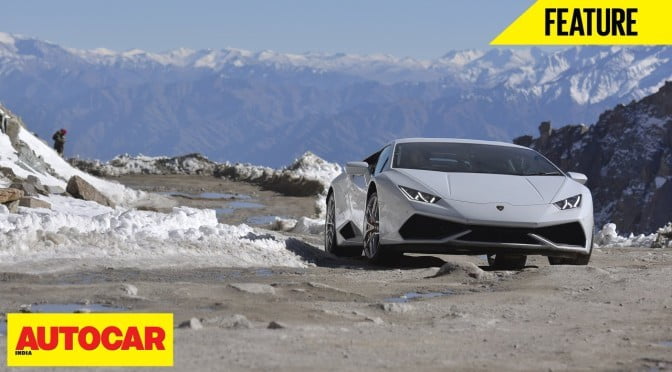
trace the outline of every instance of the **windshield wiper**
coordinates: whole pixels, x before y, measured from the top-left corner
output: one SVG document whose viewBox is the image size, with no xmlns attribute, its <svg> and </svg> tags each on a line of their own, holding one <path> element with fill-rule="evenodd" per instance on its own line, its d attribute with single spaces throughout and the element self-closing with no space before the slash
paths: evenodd
<svg viewBox="0 0 672 372">
<path fill-rule="evenodd" d="M 561 173 L 556 171 L 551 171 L 553 172 L 541 172 L 537 173 L 525 174 L 525 176 L 558 176 L 562 175 Z"/>
</svg>

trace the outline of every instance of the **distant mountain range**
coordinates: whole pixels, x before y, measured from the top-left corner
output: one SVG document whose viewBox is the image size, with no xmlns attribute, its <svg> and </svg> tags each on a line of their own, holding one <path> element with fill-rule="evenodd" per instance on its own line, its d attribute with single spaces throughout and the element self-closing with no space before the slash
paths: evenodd
<svg viewBox="0 0 672 372">
<path fill-rule="evenodd" d="M 432 61 L 381 55 L 319 54 L 285 54 L 267 51 L 255 52 L 233 49 L 195 51 L 181 49 L 160 54 L 136 50 L 117 52 L 103 49 L 78 50 L 27 37 L 0 33 L 0 100 L 14 110 L 40 137 L 47 138 L 61 126 L 69 130 L 65 154 L 105 160 L 119 154 L 169 155 L 199 152 L 214 160 L 242 161 L 273 166 L 285 164 L 308 149 L 331 161 L 358 160 L 392 138 L 410 136 L 487 138 L 505 140 L 533 131 L 542 119 L 558 123 L 593 123 L 603 110 L 653 93 L 667 80 L 672 79 L 672 48 L 578 48 L 556 51 L 533 49 L 503 49 L 454 51 Z"/>
</svg>

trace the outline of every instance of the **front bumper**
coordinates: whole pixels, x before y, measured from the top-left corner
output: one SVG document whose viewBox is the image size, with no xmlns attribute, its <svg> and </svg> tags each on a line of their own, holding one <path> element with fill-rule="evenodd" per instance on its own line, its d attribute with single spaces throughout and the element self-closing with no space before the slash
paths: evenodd
<svg viewBox="0 0 672 372">
<path fill-rule="evenodd" d="M 397 199 L 393 201 L 394 205 L 387 204 L 397 213 L 387 214 L 383 212 L 381 242 L 386 248 L 411 253 L 478 254 L 498 254 L 496 253 L 573 257 L 590 254 L 592 246 L 593 225 L 592 202 L 589 198 L 577 210 L 561 211 L 551 205 L 526 206 L 528 207 L 505 205 L 503 212 L 496 211 L 496 206 L 503 203 L 491 203 L 479 204 L 450 201 L 444 205 L 432 205 Z"/>
</svg>

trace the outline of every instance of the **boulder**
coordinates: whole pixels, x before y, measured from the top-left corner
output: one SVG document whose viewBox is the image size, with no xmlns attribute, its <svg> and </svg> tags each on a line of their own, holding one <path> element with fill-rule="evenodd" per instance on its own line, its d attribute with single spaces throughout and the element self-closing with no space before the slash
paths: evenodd
<svg viewBox="0 0 672 372">
<path fill-rule="evenodd" d="M 24 182 L 15 182 L 10 185 L 10 188 L 17 189 L 23 191 L 25 197 L 26 196 L 37 196 L 38 192 L 34 185 Z"/>
<path fill-rule="evenodd" d="M 19 206 L 23 207 L 34 208 L 40 208 L 51 209 L 51 204 L 45 201 L 34 198 L 28 197 L 22 197 L 19 202 Z"/>
<path fill-rule="evenodd" d="M 14 201 L 21 199 L 24 195 L 24 193 L 22 190 L 14 188 L 0 188 L 0 203 L 6 203 Z"/>
<path fill-rule="evenodd" d="M 40 179 L 33 175 L 29 175 L 26 179 L 26 183 L 27 183 L 33 186 L 33 187 L 37 192 L 38 193 L 42 195 L 49 195 L 49 192 L 45 186 L 41 183 Z"/>
<path fill-rule="evenodd" d="M 15 201 L 8 202 L 4 204 L 7 208 L 10 214 L 11 213 L 18 213 L 19 204 L 19 200 L 13 200 Z"/>
<path fill-rule="evenodd" d="M 93 201 L 105 206 L 114 207 L 114 204 L 107 197 L 86 181 L 82 178 L 78 176 L 72 176 L 69 180 L 66 189 L 66 191 L 72 195 L 73 197 L 89 201 Z"/>
<path fill-rule="evenodd" d="M 10 179 L 8 180 L 13 180 L 17 178 L 12 168 L 6 167 L 0 167 L 0 175 L 1 173 L 4 177 Z"/>
<path fill-rule="evenodd" d="M 54 186 L 44 185 L 45 188 L 49 194 L 61 194 L 65 193 L 65 191 L 62 187 L 58 186 Z"/>
</svg>

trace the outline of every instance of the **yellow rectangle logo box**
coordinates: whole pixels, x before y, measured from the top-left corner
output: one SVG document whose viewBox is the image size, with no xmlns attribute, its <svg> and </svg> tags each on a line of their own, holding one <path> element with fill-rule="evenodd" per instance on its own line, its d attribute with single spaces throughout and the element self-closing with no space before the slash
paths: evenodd
<svg viewBox="0 0 672 372">
<path fill-rule="evenodd" d="M 12 313 L 7 315 L 7 366 L 173 366 L 173 314 L 167 313 L 90 313 L 86 314 Z"/>
</svg>

